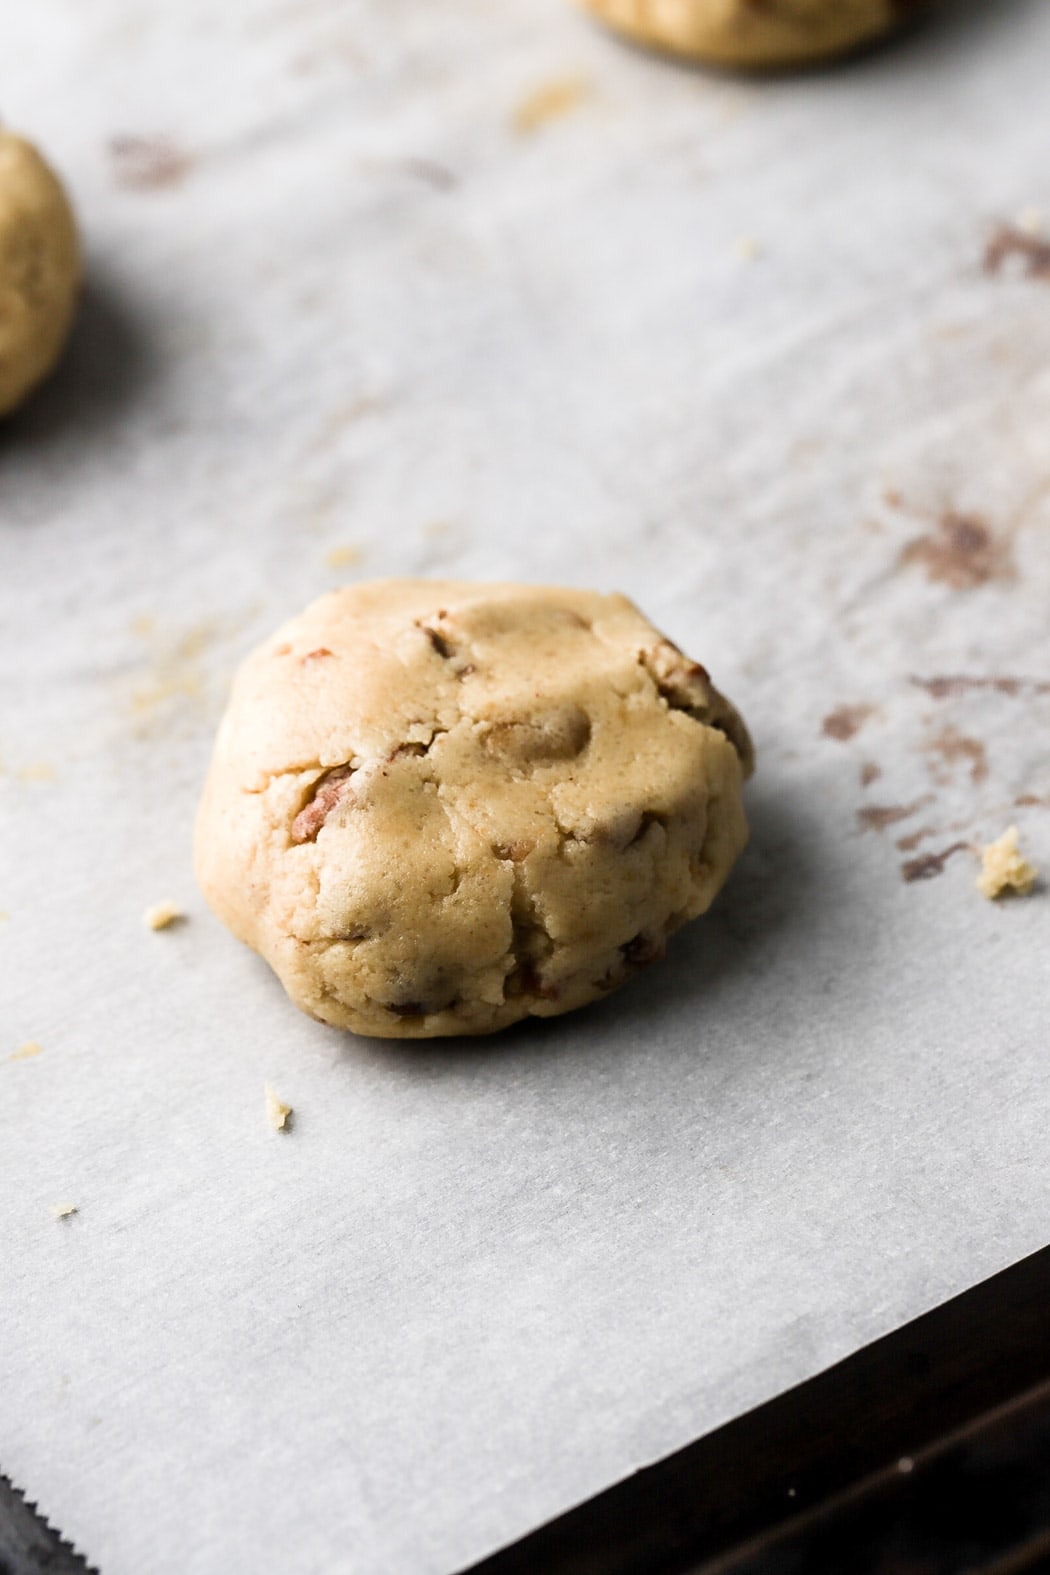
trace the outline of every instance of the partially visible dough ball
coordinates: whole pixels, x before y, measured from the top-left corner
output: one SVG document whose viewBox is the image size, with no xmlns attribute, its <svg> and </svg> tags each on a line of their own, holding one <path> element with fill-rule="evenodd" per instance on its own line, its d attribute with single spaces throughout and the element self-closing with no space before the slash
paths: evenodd
<svg viewBox="0 0 1050 1575">
<path fill-rule="evenodd" d="M 195 866 L 206 900 L 232 931 L 271 963 L 296 1005 L 323 1021 L 370 1036 L 415 1037 L 489 1032 L 531 1015 L 557 1015 L 605 995 L 662 952 L 667 935 L 709 907 L 748 837 L 740 790 L 752 760 L 747 730 L 701 666 L 682 655 L 622 596 L 508 584 L 392 580 L 354 586 L 320 598 L 249 657 L 238 674 L 219 734 L 197 821 Z"/>
<path fill-rule="evenodd" d="M 0 130 L 0 417 L 12 411 L 53 368 L 66 341 L 73 318 L 81 282 L 80 252 L 74 218 L 64 190 L 55 175 L 32 145 L 12 133 Z"/>
<path fill-rule="evenodd" d="M 579 0 L 601 19 L 645 44 L 726 65 L 757 68 L 800 65 L 837 55 L 876 39 L 925 8 L 930 0 Z"/>
</svg>

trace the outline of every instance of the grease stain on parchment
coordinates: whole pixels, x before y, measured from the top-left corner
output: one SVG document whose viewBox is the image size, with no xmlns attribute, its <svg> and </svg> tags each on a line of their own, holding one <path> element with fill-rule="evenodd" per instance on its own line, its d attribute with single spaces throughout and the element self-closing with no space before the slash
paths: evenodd
<svg viewBox="0 0 1050 1575">
<path fill-rule="evenodd" d="M 881 832 L 892 825 L 910 818 L 922 808 L 933 802 L 933 795 L 927 794 L 907 805 L 872 805 L 861 808 L 856 814 L 862 830 L 873 830 Z"/>
<path fill-rule="evenodd" d="M 998 227 L 987 242 L 983 262 L 984 272 L 990 276 L 997 276 L 1009 261 L 1016 261 L 1030 280 L 1050 281 L 1050 241 L 1030 228 L 1015 224 L 1003 224 Z"/>
<path fill-rule="evenodd" d="M 414 155 L 402 157 L 398 165 L 404 173 L 439 191 L 449 191 L 455 189 L 459 183 L 458 176 L 447 166 L 429 157 Z"/>
<path fill-rule="evenodd" d="M 109 140 L 108 148 L 115 184 L 127 190 L 150 192 L 177 187 L 182 183 L 193 167 L 194 160 L 167 135 L 113 135 Z"/>
<path fill-rule="evenodd" d="M 904 881 L 908 883 L 935 878 L 943 872 L 947 860 L 960 851 L 973 851 L 967 842 L 956 842 L 935 853 L 928 853 L 906 861 L 901 864 L 901 874 Z"/>
<path fill-rule="evenodd" d="M 976 786 L 988 777 L 988 763 L 986 749 L 981 740 L 965 735 L 953 726 L 948 725 L 929 738 L 924 747 L 929 760 L 931 774 L 937 783 L 948 784 L 954 779 L 956 767 L 961 765 L 969 769 L 970 781 Z"/>
<path fill-rule="evenodd" d="M 823 718 L 822 731 L 824 735 L 837 741 L 846 742 L 852 739 L 875 712 L 875 707 L 869 704 L 840 704 Z"/>
<path fill-rule="evenodd" d="M 912 676 L 909 681 L 915 686 L 924 689 L 935 701 L 959 697 L 971 691 L 989 690 L 1014 698 L 1050 694 L 1050 680 L 1046 680 L 1006 675 L 982 675 L 951 674 L 928 677 Z"/>
<path fill-rule="evenodd" d="M 895 845 L 901 852 L 912 852 L 924 841 L 930 837 L 939 834 L 935 828 L 928 826 L 924 826 L 915 831 L 897 839 Z"/>
<path fill-rule="evenodd" d="M 919 567 L 931 582 L 944 584 L 955 590 L 971 590 L 995 580 L 1011 580 L 1015 572 L 1009 544 L 995 535 L 987 523 L 979 515 L 946 509 L 931 530 L 905 544 L 899 558 L 900 567 Z"/>
</svg>

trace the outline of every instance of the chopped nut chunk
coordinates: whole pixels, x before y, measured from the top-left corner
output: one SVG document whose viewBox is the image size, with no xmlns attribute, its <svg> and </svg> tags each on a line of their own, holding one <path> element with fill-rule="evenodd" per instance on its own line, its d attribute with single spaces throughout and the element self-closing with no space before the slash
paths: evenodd
<svg viewBox="0 0 1050 1575">
<path fill-rule="evenodd" d="M 78 1206 L 70 1202 L 61 1202 L 52 1206 L 52 1215 L 56 1220 L 68 1218 L 78 1213 Z"/>
<path fill-rule="evenodd" d="M 166 929 L 184 917 L 180 909 L 173 903 L 169 901 L 163 901 L 146 909 L 143 915 L 143 922 L 150 929 L 156 931 Z"/>
</svg>

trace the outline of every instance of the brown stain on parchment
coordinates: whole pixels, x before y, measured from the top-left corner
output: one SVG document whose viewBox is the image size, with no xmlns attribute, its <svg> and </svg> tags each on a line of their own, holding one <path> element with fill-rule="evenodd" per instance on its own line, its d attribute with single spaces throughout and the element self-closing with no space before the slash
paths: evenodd
<svg viewBox="0 0 1050 1575">
<path fill-rule="evenodd" d="M 935 780 L 943 784 L 952 781 L 955 766 L 964 765 L 969 766 L 970 780 L 975 785 L 985 780 L 988 774 L 988 763 L 985 747 L 979 740 L 963 734 L 950 724 L 928 740 L 924 747 L 925 751 L 931 758 L 931 773 Z"/>
<path fill-rule="evenodd" d="M 903 546 L 899 559 L 900 567 L 920 567 L 931 582 L 944 584 L 955 590 L 974 589 L 993 580 L 1009 580 L 1015 576 L 1009 545 L 996 537 L 985 521 L 975 514 L 966 514 L 949 508 L 937 520 L 932 530 Z"/>
<path fill-rule="evenodd" d="M 903 862 L 901 866 L 901 874 L 904 881 L 908 883 L 935 878 L 941 874 L 948 859 L 958 852 L 970 850 L 970 844 L 963 842 L 956 842 L 935 853 L 930 853 Z"/>
<path fill-rule="evenodd" d="M 1010 676 L 939 675 L 928 678 L 913 676 L 909 680 L 914 686 L 924 689 L 935 701 L 958 697 L 972 691 L 989 690 L 1014 698 L 1030 695 L 1050 694 L 1050 681 Z"/>
<path fill-rule="evenodd" d="M 989 239 L 984 254 L 983 265 L 985 273 L 993 277 L 998 275 L 1009 260 L 1017 259 L 1027 278 L 1050 282 L 1050 240 L 1014 225 L 1004 224 L 999 226 Z"/>
<path fill-rule="evenodd" d="M 923 841 L 929 837 L 937 834 L 935 828 L 928 826 L 923 826 L 914 832 L 897 839 L 895 844 L 898 850 L 905 852 L 912 852 Z"/>
<path fill-rule="evenodd" d="M 455 189 L 459 183 L 457 175 L 446 166 L 435 160 L 422 156 L 406 156 L 400 160 L 400 166 L 405 173 L 438 191 L 449 191 Z"/>
<path fill-rule="evenodd" d="M 148 136 L 123 134 L 111 137 L 108 146 L 115 183 L 124 189 L 149 192 L 179 186 L 193 167 L 193 159 L 170 138 L 162 135 Z"/>
<path fill-rule="evenodd" d="M 860 785 L 862 789 L 866 789 L 882 776 L 882 768 L 875 761 L 865 761 L 862 765 L 860 775 Z"/>
<path fill-rule="evenodd" d="M 459 177 L 448 166 L 428 156 L 410 154 L 394 158 L 361 157 L 356 162 L 356 167 L 364 174 L 376 176 L 404 176 L 420 182 L 436 191 L 445 192 L 453 190 L 459 185 Z"/>
<path fill-rule="evenodd" d="M 564 118 L 579 109 L 590 95 L 590 86 L 584 77 L 572 76 L 552 80 L 539 86 L 526 96 L 515 109 L 512 119 L 513 129 L 520 134 L 531 134 L 553 122 Z"/>
<path fill-rule="evenodd" d="M 867 704 L 841 704 L 824 717 L 822 725 L 822 734 L 837 741 L 846 742 L 852 739 L 874 713 L 875 708 Z"/>
<path fill-rule="evenodd" d="M 928 794 L 908 805 L 872 805 L 861 808 L 856 815 L 863 830 L 882 831 L 892 825 L 909 818 L 932 801 L 932 795 Z"/>
</svg>

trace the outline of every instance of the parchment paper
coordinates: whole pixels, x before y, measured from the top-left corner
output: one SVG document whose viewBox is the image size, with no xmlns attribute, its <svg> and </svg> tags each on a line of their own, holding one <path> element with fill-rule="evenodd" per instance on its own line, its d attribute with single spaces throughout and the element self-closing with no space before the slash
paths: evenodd
<svg viewBox="0 0 1050 1575">
<path fill-rule="evenodd" d="M 4 16 L 3 114 L 45 145 L 76 193 L 91 265 L 82 320 L 62 375 L 0 439 L 0 1395 L 0 1462 L 109 1575 L 451 1572 L 1043 1244 L 1050 1235 L 1050 910 L 1045 892 L 994 907 L 975 892 L 976 847 L 1016 822 L 1030 857 L 1050 869 L 1050 291 L 1037 248 L 983 261 L 998 228 L 1050 203 L 1046 100 L 1050 8 L 1037 0 L 951 6 L 927 29 L 837 71 L 755 83 L 674 67 L 619 45 L 557 0 L 301 0 L 36 1 Z M 741 704 L 758 741 L 751 847 L 718 907 L 632 988 L 597 1009 L 481 1043 L 399 1047 L 344 1038 L 296 1014 L 264 967 L 213 922 L 194 890 L 188 856 L 195 800 L 233 663 L 280 619 L 347 577 L 407 573 L 514 577 L 627 589 Z M 183 926 L 151 934 L 139 915 L 163 897 L 186 910 Z M 288 1135 L 266 1127 L 263 1080 L 296 1109 Z"/>
</svg>

